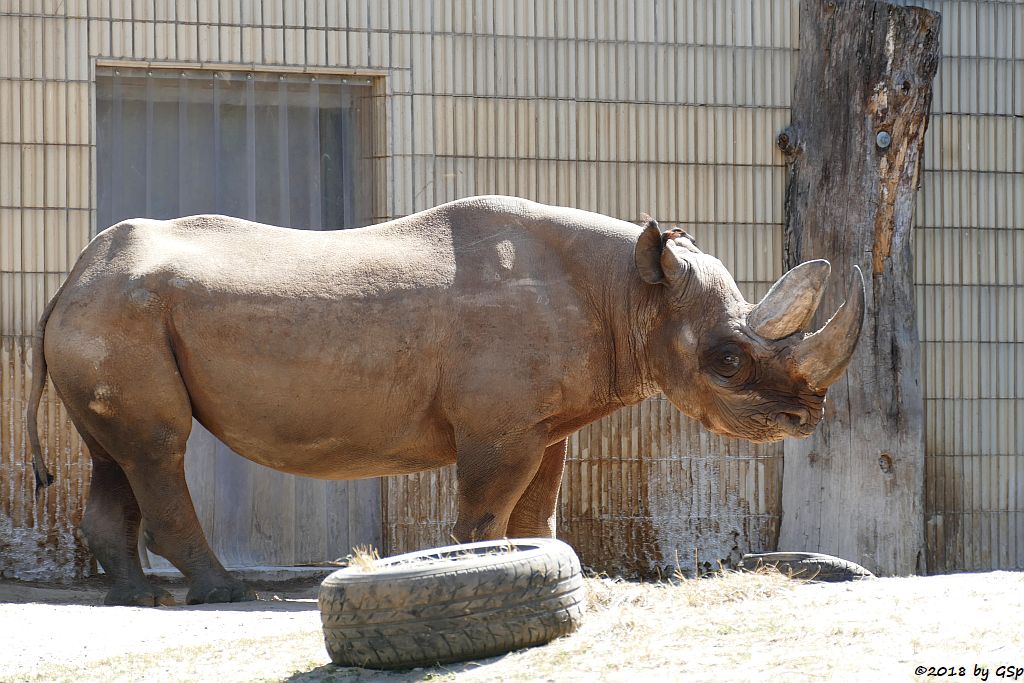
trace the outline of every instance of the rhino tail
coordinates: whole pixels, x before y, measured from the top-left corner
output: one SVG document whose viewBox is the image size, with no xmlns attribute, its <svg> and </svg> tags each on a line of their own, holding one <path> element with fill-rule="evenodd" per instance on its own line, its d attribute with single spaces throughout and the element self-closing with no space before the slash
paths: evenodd
<svg viewBox="0 0 1024 683">
<path fill-rule="evenodd" d="M 44 345 L 45 328 L 52 311 L 64 288 L 65 280 L 47 304 L 38 323 L 32 342 L 32 387 L 27 410 L 27 425 L 32 455 L 32 462 L 37 491 L 50 485 L 55 480 L 44 462 L 38 430 L 37 414 L 47 376 L 47 366 L 45 358 Z"/>
</svg>

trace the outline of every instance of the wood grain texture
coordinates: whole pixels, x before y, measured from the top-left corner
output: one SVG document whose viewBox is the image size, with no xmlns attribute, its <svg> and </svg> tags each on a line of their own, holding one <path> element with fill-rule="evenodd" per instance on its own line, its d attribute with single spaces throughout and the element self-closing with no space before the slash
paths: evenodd
<svg viewBox="0 0 1024 683">
<path fill-rule="evenodd" d="M 940 17 L 936 12 L 871 0 L 838 1 L 806 0 L 800 4 L 801 49 L 792 106 L 792 124 L 778 140 L 790 163 L 786 197 L 786 227 L 784 235 L 787 267 L 814 258 L 831 259 L 836 283 L 824 300 L 816 320 L 818 326 L 840 303 L 854 263 L 868 275 L 868 314 L 858 348 L 845 377 L 830 388 L 825 420 L 811 439 L 786 442 L 779 550 L 826 552 L 861 564 L 877 574 L 902 575 L 924 571 L 923 504 L 924 445 L 920 358 L 912 274 L 911 229 L 925 133 L 939 55 Z M 891 136 L 891 145 L 879 140 L 881 132 Z"/>
</svg>

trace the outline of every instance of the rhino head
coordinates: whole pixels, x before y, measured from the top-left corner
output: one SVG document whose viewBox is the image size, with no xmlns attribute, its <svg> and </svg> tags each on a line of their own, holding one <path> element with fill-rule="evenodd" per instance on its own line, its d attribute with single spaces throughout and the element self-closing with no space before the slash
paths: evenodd
<svg viewBox="0 0 1024 683">
<path fill-rule="evenodd" d="M 649 218 L 635 248 L 635 264 L 643 281 L 659 288 L 660 300 L 650 333 L 648 361 L 652 377 L 673 404 L 714 432 L 760 443 L 810 435 L 823 415 L 826 389 L 844 373 L 857 343 L 865 313 L 864 279 L 855 265 L 846 302 L 822 328 L 809 334 L 806 330 L 818 307 L 831 269 L 827 260 L 805 261 L 781 277 L 757 305 L 745 301 L 728 271 L 718 259 L 699 250 L 688 235 L 678 230 L 662 232 L 655 220 Z"/>
</svg>

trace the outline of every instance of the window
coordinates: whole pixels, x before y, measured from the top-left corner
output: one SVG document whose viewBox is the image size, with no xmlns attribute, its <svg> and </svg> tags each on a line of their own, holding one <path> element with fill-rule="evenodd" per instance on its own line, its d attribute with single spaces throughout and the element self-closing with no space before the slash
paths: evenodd
<svg viewBox="0 0 1024 683">
<path fill-rule="evenodd" d="M 367 139 L 370 80 L 325 75 L 153 69 L 106 68 L 97 73 L 97 117 L 98 229 L 130 217 L 166 218 L 203 213 L 220 213 L 282 226 L 315 229 L 354 227 L 368 223 L 368 173 L 360 169 L 362 141 Z"/>
<path fill-rule="evenodd" d="M 132 217 L 166 218 L 201 213 L 220 213 L 283 226 L 316 229 L 361 226 L 370 222 L 369 164 L 360 150 L 372 140 L 369 80 L 316 75 L 126 69 L 99 70 L 96 90 L 98 228 Z M 214 550 L 226 565 L 241 566 L 299 564 L 333 559 L 360 542 L 380 546 L 380 481 L 317 481 L 275 472 L 239 458 L 194 422 L 186 457 L 186 476 L 199 519 Z M 145 565 L 170 566 L 142 549 Z"/>
</svg>

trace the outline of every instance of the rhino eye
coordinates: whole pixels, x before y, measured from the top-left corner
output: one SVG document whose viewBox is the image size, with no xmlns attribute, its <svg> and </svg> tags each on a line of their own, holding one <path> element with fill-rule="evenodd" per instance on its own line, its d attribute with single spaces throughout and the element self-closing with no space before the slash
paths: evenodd
<svg viewBox="0 0 1024 683">
<path fill-rule="evenodd" d="M 721 376 L 727 378 L 732 378 L 740 371 L 744 364 L 744 355 L 742 351 L 734 347 L 727 347 L 718 353 L 715 359 L 714 366 L 715 372 Z"/>
</svg>

